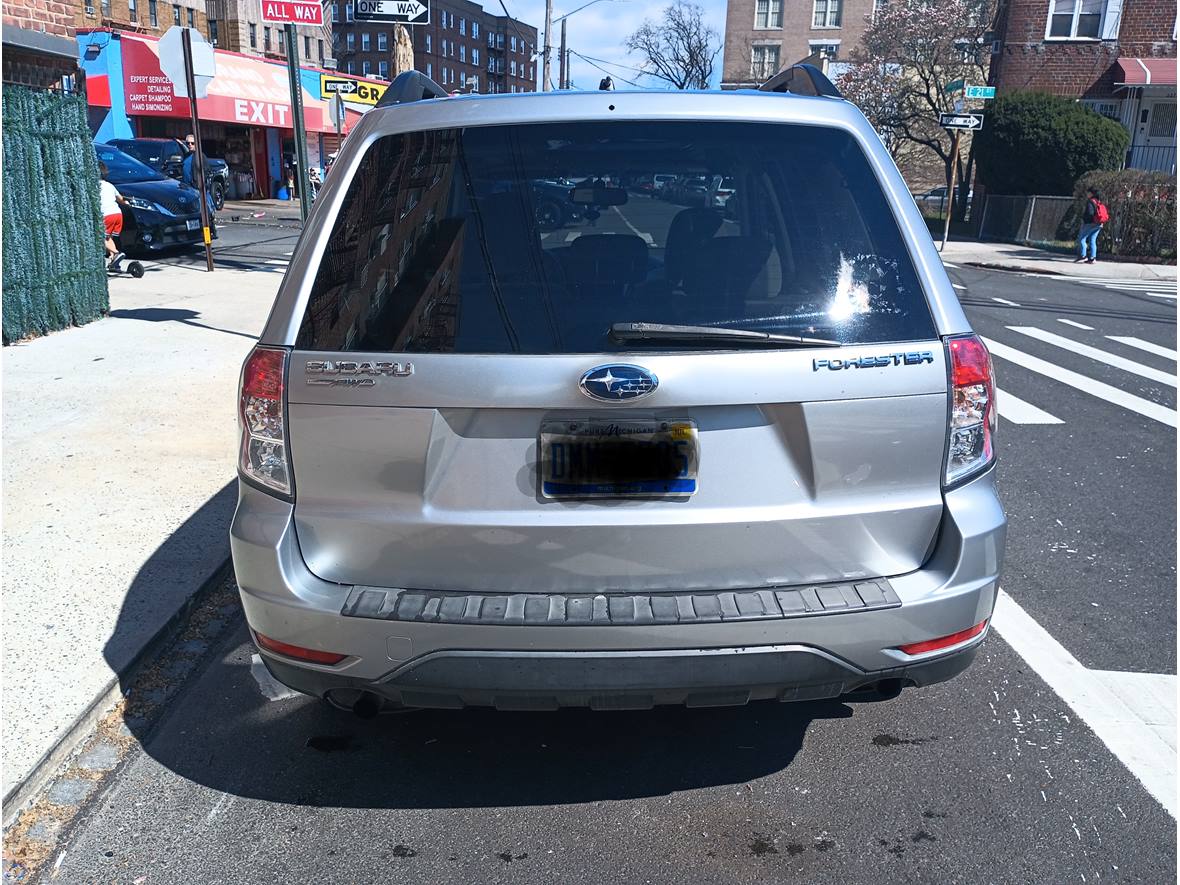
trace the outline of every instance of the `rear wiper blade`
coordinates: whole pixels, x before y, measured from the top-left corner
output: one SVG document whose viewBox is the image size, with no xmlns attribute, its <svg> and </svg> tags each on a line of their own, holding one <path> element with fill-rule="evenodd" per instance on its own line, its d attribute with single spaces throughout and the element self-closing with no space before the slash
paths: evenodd
<svg viewBox="0 0 1180 885">
<path fill-rule="evenodd" d="M 678 341 L 724 341 L 738 344 L 759 345 L 788 345 L 804 347 L 839 347 L 842 343 L 834 340 L 723 327 L 635 322 L 614 323 L 610 328 L 610 336 L 617 341 L 671 340 Z"/>
</svg>

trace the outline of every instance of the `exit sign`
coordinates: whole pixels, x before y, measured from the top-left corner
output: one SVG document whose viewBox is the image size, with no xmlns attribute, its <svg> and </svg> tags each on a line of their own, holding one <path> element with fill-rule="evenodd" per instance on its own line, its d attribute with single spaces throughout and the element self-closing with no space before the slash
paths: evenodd
<svg viewBox="0 0 1180 885">
<path fill-rule="evenodd" d="M 267 23 L 318 26 L 323 26 L 323 8 L 319 0 L 262 0 L 262 20 Z"/>
</svg>

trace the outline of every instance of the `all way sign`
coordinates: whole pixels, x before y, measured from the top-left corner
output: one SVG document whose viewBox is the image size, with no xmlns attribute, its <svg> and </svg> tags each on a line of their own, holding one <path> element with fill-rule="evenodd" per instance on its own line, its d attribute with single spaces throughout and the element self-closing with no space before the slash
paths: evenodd
<svg viewBox="0 0 1180 885">
<path fill-rule="evenodd" d="M 319 0 L 261 0 L 262 20 L 267 23 L 284 24 L 290 23 L 300 25 L 323 26 L 323 8 Z"/>
<path fill-rule="evenodd" d="M 984 123 L 984 115 L 980 113 L 941 113 L 939 119 L 939 125 L 945 129 L 955 129 L 973 131 L 982 130 Z"/>
<path fill-rule="evenodd" d="M 420 0 L 355 0 L 355 19 L 362 21 L 377 21 L 396 22 L 406 24 L 427 24 L 430 20 L 428 3 Z"/>
</svg>

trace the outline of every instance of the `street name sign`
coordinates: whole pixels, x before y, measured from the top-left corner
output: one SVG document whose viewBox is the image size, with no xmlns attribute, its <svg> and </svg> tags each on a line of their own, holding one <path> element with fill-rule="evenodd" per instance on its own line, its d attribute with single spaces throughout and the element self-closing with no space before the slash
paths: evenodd
<svg viewBox="0 0 1180 885">
<path fill-rule="evenodd" d="M 995 98 L 996 88 L 991 86 L 966 85 L 965 90 L 965 97 L 968 99 L 982 99 L 986 100 Z"/>
<path fill-rule="evenodd" d="M 394 22 L 406 24 L 428 24 L 430 20 L 429 4 L 420 0 L 355 0 L 355 18 L 359 21 L 375 21 Z"/>
<path fill-rule="evenodd" d="M 277 24 L 291 24 L 323 27 L 323 8 L 320 0 L 261 0 L 262 16 L 263 22 Z"/>
<path fill-rule="evenodd" d="M 958 79 L 949 83 L 944 86 L 944 92 L 948 94 L 960 91 L 964 88 L 964 79 Z"/>
<path fill-rule="evenodd" d="M 984 115 L 980 113 L 942 113 L 939 117 L 939 125 L 945 129 L 953 129 L 973 131 L 982 130 L 984 123 Z"/>
<path fill-rule="evenodd" d="M 188 98 L 182 43 L 184 26 L 172 26 L 160 39 L 158 45 L 160 70 L 172 82 L 174 95 Z M 192 28 L 190 38 L 195 89 L 197 98 L 207 98 L 208 85 L 215 76 L 215 60 L 213 47 L 205 39 L 199 30 Z"/>
<path fill-rule="evenodd" d="M 351 103 L 370 105 L 376 105 L 385 91 L 387 87 L 381 84 L 366 82 L 351 78 L 320 74 L 321 96 L 338 95 L 343 99 Z"/>
</svg>

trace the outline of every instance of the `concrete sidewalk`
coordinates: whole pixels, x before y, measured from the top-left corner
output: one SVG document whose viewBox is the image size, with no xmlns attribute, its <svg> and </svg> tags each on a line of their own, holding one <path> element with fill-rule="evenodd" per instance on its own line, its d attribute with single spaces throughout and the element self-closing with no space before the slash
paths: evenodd
<svg viewBox="0 0 1180 885">
<path fill-rule="evenodd" d="M 948 242 L 942 254 L 944 261 L 962 265 L 978 265 L 1006 270 L 1059 275 L 1078 278 L 1165 281 L 1174 284 L 1178 278 L 1176 265 L 1148 264 L 1099 259 L 1095 264 L 1076 263 L 1072 256 L 1014 244 L 953 240 Z"/>
<path fill-rule="evenodd" d="M 275 274 L 220 269 L 209 275 L 201 269 L 151 264 L 144 278 L 112 277 L 110 318 L 3 349 L 4 538 L 3 781 L 7 820 L 37 785 L 30 775 L 100 697 L 114 689 L 116 678 L 228 558 L 228 525 L 235 502 L 236 392 L 240 365 L 265 320 L 281 278 Z"/>
</svg>

